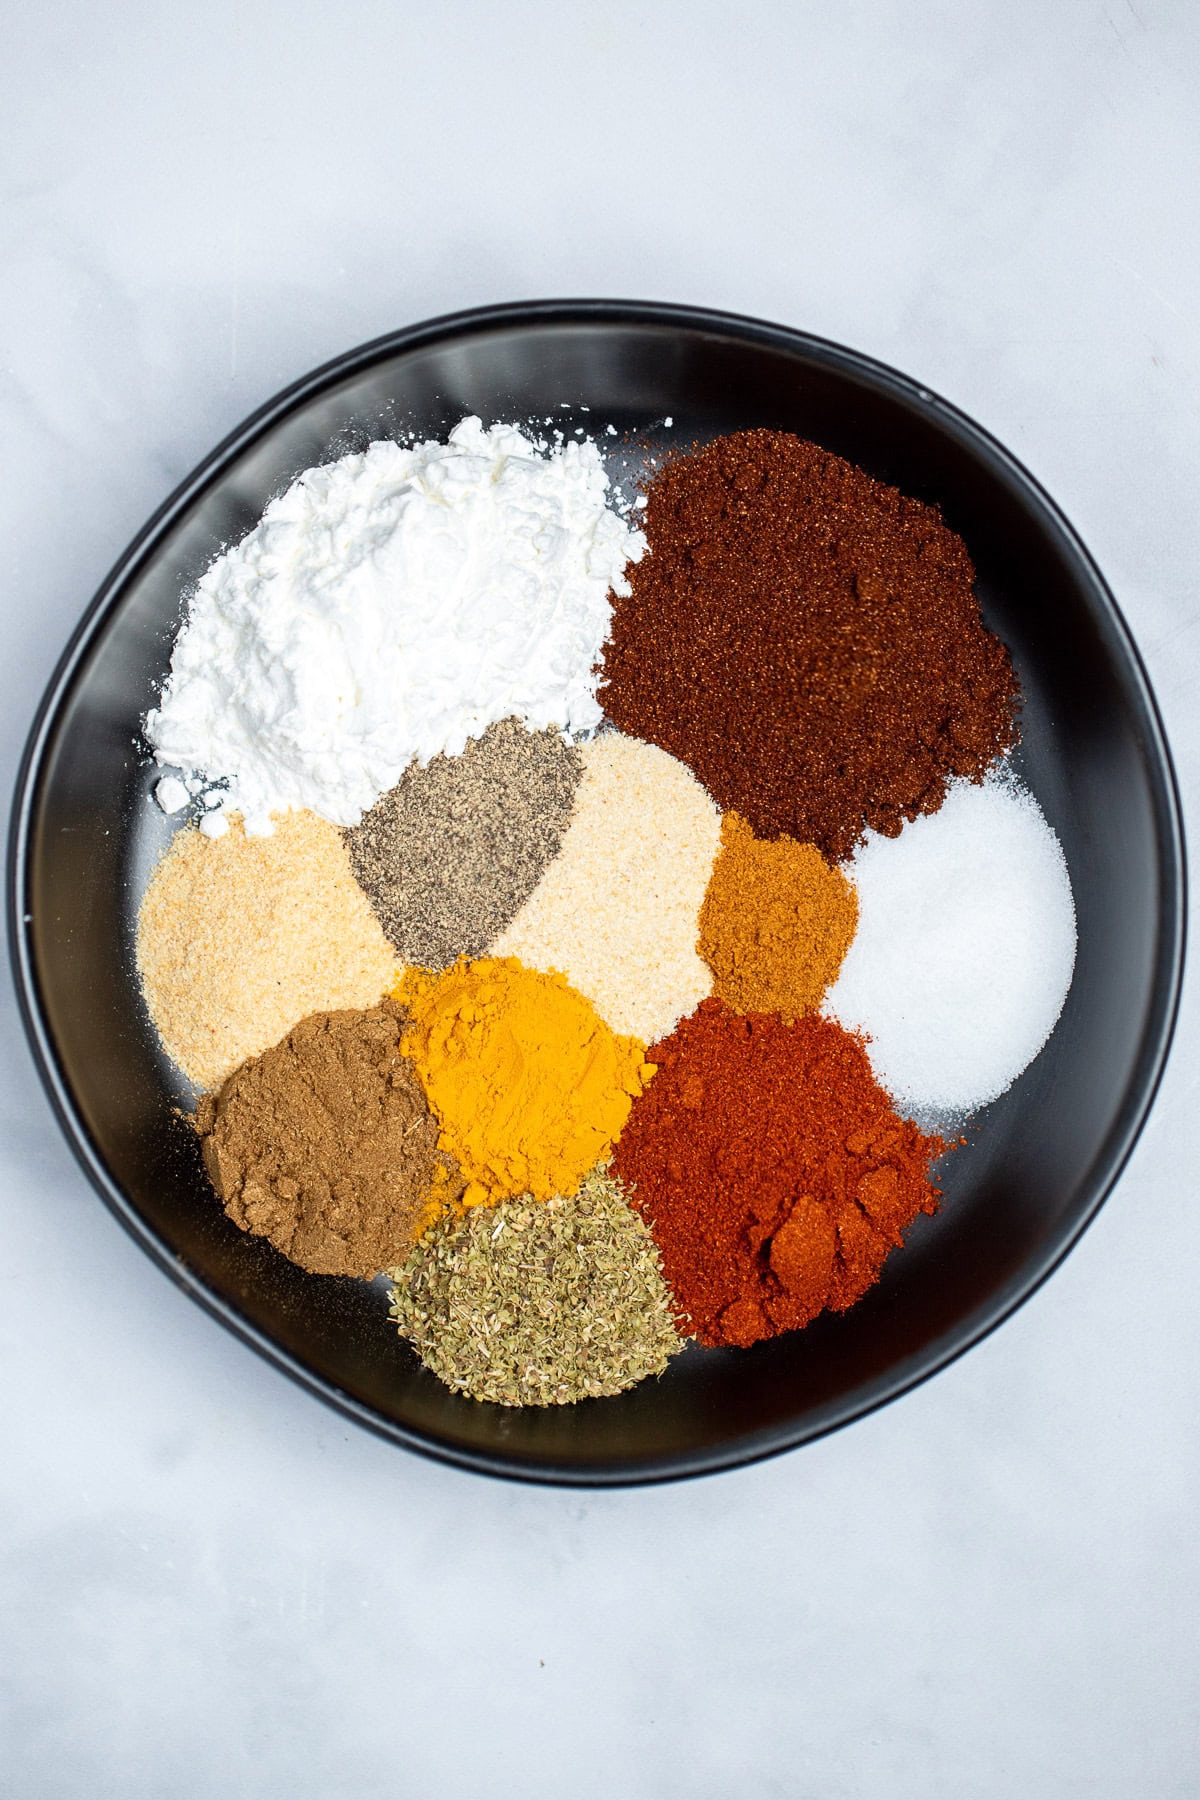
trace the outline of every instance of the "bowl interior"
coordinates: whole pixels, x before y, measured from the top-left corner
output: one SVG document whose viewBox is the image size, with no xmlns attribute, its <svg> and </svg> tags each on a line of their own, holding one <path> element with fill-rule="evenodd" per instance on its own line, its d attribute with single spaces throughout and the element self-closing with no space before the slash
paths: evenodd
<svg viewBox="0 0 1200 1800">
<path fill-rule="evenodd" d="M 731 1464 L 812 1437 L 890 1397 L 975 1340 L 1033 1288 L 1084 1227 L 1126 1155 L 1154 1089 L 1173 1018 L 1182 941 L 1182 856 L 1170 767 L 1146 683 L 1104 585 L 1060 516 L 1016 463 L 959 414 L 910 382 L 843 349 L 768 327 L 671 309 L 595 305 L 505 309 L 398 335 L 316 374 L 251 421 L 194 476 L 115 572 L 58 677 L 34 736 L 16 815 L 12 895 L 17 962 L 33 1039 L 63 1121 L 101 1192 L 149 1250 L 224 1320 L 321 1393 L 396 1438 L 474 1466 L 546 1480 L 613 1481 L 661 1477 Z M 186 1093 L 162 1056 L 139 997 L 131 949 L 144 881 L 172 826 L 154 807 L 137 729 L 164 676 L 184 590 L 302 468 L 389 434 L 441 435 L 466 413 L 618 430 L 613 455 L 634 461 L 671 445 L 760 424 L 807 435 L 908 493 L 938 504 L 973 554 L 984 617 L 1010 647 L 1025 695 L 1020 767 L 1065 847 L 1078 912 L 1079 948 L 1073 986 L 1051 1043 L 1013 1088 L 974 1120 L 968 1148 L 947 1159 L 940 1214 L 919 1220 L 876 1288 L 851 1312 L 749 1351 L 687 1351 L 662 1378 L 619 1398 L 521 1413 L 465 1401 L 423 1371 L 386 1321 L 386 1285 L 311 1277 L 227 1222 L 209 1190 L 192 1135 L 173 1110 Z"/>
</svg>

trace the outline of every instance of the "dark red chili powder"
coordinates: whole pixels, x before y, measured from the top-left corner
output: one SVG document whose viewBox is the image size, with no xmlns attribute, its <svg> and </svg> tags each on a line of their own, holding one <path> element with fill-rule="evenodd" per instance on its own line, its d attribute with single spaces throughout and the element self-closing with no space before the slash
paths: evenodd
<svg viewBox="0 0 1200 1800">
<path fill-rule="evenodd" d="M 807 1323 L 824 1309 L 846 1310 L 878 1279 L 884 1260 L 919 1212 L 935 1212 L 939 1191 L 930 1181 L 930 1164 L 946 1146 L 899 1117 L 874 1079 L 862 1042 L 831 1021 L 812 1014 L 787 1025 L 775 1014 L 738 1014 L 710 998 L 647 1054 L 659 1071 L 634 1106 L 614 1152 L 614 1168 L 652 1228 L 676 1302 L 702 1344 L 748 1344 Z"/>
<path fill-rule="evenodd" d="M 737 810 L 763 839 L 786 834 L 838 861 L 849 855 L 867 825 L 890 836 L 919 813 L 937 810 L 951 775 L 977 779 L 1014 741 L 1018 687 L 1006 648 L 983 624 L 973 590 L 974 569 L 962 540 L 943 523 L 939 511 L 873 479 L 850 463 L 790 434 L 761 430 L 730 435 L 666 465 L 649 483 L 643 523 L 651 553 L 630 569 L 631 594 L 614 597 L 611 636 L 604 654 L 599 698 L 617 727 L 659 745 L 690 766 L 724 810 Z"/>
</svg>

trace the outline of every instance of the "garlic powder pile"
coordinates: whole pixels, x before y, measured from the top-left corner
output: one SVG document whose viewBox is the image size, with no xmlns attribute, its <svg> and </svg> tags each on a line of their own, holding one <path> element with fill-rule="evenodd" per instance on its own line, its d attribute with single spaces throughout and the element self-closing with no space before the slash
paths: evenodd
<svg viewBox="0 0 1200 1800">
<path fill-rule="evenodd" d="M 397 960 L 354 877 L 339 831 L 311 813 L 298 811 L 281 818 L 271 836 L 247 837 L 237 819 L 218 843 L 209 842 L 193 827 L 177 833 L 154 872 L 139 911 L 136 956 L 145 1002 L 167 1054 L 197 1088 L 223 1083 L 246 1058 L 261 1055 L 308 1015 L 349 1008 L 373 1008 L 397 978 Z"/>
<path fill-rule="evenodd" d="M 160 705 L 146 716 L 145 732 L 159 764 L 183 771 L 188 787 L 164 785 L 164 804 L 196 791 L 207 795 L 201 830 L 220 836 L 231 813 L 240 811 L 251 834 L 270 833 L 270 813 L 306 808 L 337 825 L 354 825 L 414 760 L 457 754 L 492 724 L 514 715 L 534 729 L 588 730 L 600 724 L 595 672 L 610 623 L 609 591 L 626 593 L 625 565 L 643 555 L 646 540 L 608 505 L 609 483 L 598 448 L 588 439 L 540 447 L 516 428 L 468 417 L 442 442 L 403 446 L 387 440 L 301 475 L 241 543 L 220 555 L 199 582 L 174 650 Z"/>
</svg>

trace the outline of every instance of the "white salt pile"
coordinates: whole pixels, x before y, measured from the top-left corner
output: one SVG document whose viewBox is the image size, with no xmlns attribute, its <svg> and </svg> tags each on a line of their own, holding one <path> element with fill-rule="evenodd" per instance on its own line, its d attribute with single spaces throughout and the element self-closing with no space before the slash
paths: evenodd
<svg viewBox="0 0 1200 1800">
<path fill-rule="evenodd" d="M 584 774 L 576 792 L 575 809 L 557 856 L 510 925 L 489 948 L 489 955 L 518 957 L 530 968 L 559 970 L 593 1005 L 612 1029 L 654 1043 L 712 992 L 712 973 L 697 950 L 699 915 L 720 840 L 720 818 L 712 799 L 685 766 L 655 745 L 608 731 L 582 748 Z"/>
<path fill-rule="evenodd" d="M 875 1075 L 902 1108 L 923 1113 L 968 1111 L 1001 1094 L 1041 1050 L 1057 1020 L 1070 985 L 1076 948 L 1074 905 L 1062 847 L 1032 796 L 1010 772 L 1002 771 L 980 786 L 956 782 L 937 813 L 916 819 L 894 840 L 871 833 L 847 869 L 859 890 L 859 929 L 823 1009 L 848 1028 L 865 1034 Z"/>
</svg>

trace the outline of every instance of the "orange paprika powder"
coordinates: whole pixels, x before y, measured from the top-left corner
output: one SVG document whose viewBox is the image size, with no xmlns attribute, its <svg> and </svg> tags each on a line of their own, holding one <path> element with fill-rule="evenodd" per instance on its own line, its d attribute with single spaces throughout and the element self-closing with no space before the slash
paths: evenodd
<svg viewBox="0 0 1200 1800">
<path fill-rule="evenodd" d="M 935 1212 L 940 1191 L 931 1182 L 930 1166 L 947 1146 L 898 1115 L 874 1078 L 861 1040 L 822 1016 L 808 1015 L 787 1025 L 775 1014 L 739 1014 L 710 998 L 647 1054 L 658 1074 L 635 1104 L 614 1152 L 614 1170 L 651 1226 L 676 1303 L 700 1343 L 745 1345 L 803 1325 L 824 1310 L 845 1311 L 878 1279 L 885 1259 L 919 1212 Z"/>
</svg>

